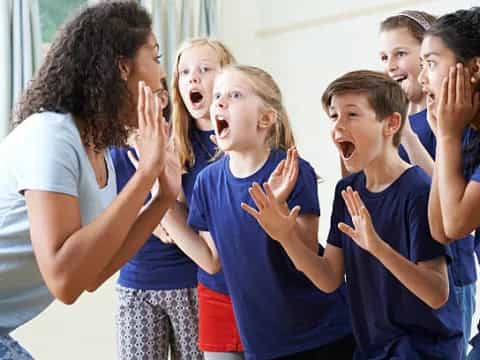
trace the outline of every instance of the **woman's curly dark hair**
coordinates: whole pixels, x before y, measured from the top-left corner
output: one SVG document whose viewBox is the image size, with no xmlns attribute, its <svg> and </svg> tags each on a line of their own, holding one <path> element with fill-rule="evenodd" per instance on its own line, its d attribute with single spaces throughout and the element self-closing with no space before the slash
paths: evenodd
<svg viewBox="0 0 480 360">
<path fill-rule="evenodd" d="M 475 57 L 480 56 L 480 7 L 473 7 L 467 10 L 459 10 L 445 15 L 439 18 L 427 31 L 425 36 L 434 36 L 440 38 L 443 42 L 455 55 L 458 61 L 465 64 Z M 464 149 L 464 153 L 467 160 L 466 164 L 467 172 L 471 174 L 476 167 L 480 164 L 480 131 L 476 131 L 474 135 Z M 480 91 L 480 88 L 477 87 L 476 91 Z"/>
<path fill-rule="evenodd" d="M 70 20 L 62 26 L 51 46 L 42 65 L 24 93 L 17 106 L 14 124 L 16 126 L 32 114 L 45 111 L 71 113 L 81 125 L 83 143 L 93 145 L 97 150 L 111 145 L 120 146 L 125 144 L 128 134 L 127 126 L 135 103 L 126 83 L 121 76 L 119 65 L 120 59 L 132 59 L 140 47 L 146 43 L 151 31 L 151 19 L 147 11 L 135 1 L 111 1 L 84 8 Z"/>
</svg>

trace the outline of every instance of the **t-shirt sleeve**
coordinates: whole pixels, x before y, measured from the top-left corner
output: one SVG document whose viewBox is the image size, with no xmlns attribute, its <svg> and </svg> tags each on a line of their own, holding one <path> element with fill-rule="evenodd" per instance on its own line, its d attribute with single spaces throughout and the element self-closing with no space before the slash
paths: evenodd
<svg viewBox="0 0 480 360">
<path fill-rule="evenodd" d="M 53 121 L 49 119 L 41 119 L 49 114 L 35 114 L 36 118 L 32 119 L 25 124 L 21 130 L 22 146 L 20 151 L 15 155 L 18 160 L 15 164 L 17 184 L 17 192 L 23 192 L 29 189 L 62 193 L 78 197 L 78 189 L 80 174 L 79 147 L 81 145 L 75 134 L 76 129 L 72 124 L 68 124 L 64 121 Z"/>
<path fill-rule="evenodd" d="M 480 165 L 476 167 L 470 179 L 471 180 L 476 182 L 480 182 Z"/>
<path fill-rule="evenodd" d="M 315 171 L 309 163 L 301 160 L 299 164 L 299 172 L 296 184 L 290 196 L 287 201 L 289 208 L 299 205 L 301 208 L 300 214 L 313 214 L 319 216 L 320 214 L 320 208 L 318 196 L 317 179 Z"/>
<path fill-rule="evenodd" d="M 411 260 L 415 262 L 426 261 L 445 256 L 448 263 L 451 259 L 449 248 L 434 240 L 431 234 L 428 219 L 428 193 L 414 197 L 409 205 L 408 214 L 408 218 L 410 242 L 410 248 Z"/>
<path fill-rule="evenodd" d="M 192 192 L 187 223 L 191 227 L 197 231 L 208 231 L 208 217 L 207 204 L 205 194 L 203 190 L 203 182 L 201 174 L 197 178 Z"/>
<path fill-rule="evenodd" d="M 344 235 L 338 228 L 338 223 L 346 220 L 341 217 L 345 212 L 345 208 L 344 201 L 340 194 L 342 187 L 341 182 L 338 182 L 335 191 L 334 202 L 333 202 L 329 233 L 327 239 L 327 243 L 341 248 L 343 247 L 342 239 Z"/>
</svg>

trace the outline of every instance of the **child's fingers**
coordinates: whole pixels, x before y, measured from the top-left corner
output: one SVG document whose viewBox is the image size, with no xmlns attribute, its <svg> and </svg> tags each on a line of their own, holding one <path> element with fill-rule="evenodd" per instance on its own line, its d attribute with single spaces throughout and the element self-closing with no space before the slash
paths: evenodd
<svg viewBox="0 0 480 360">
<path fill-rule="evenodd" d="M 341 222 L 339 223 L 338 224 L 338 229 L 348 236 L 353 239 L 355 238 L 355 230 L 350 226 L 342 222 Z"/>
<path fill-rule="evenodd" d="M 448 96 L 446 103 L 450 104 L 454 104 L 456 101 L 456 76 L 457 74 L 456 67 L 452 66 L 449 71 L 448 80 Z"/>
<path fill-rule="evenodd" d="M 354 215 L 358 216 L 360 207 L 358 205 L 355 197 L 355 193 L 350 185 L 347 188 L 347 192 L 349 195 L 350 201 L 350 205 L 351 205 L 354 212 Z"/>
<path fill-rule="evenodd" d="M 247 204 L 242 202 L 241 204 L 241 208 L 252 216 L 256 219 L 258 220 L 259 218 L 259 212 L 255 209 Z"/>
<path fill-rule="evenodd" d="M 302 208 L 298 205 L 291 210 L 289 214 L 289 218 L 293 221 L 297 221 L 296 220 L 300 213 L 301 209 Z"/>
<path fill-rule="evenodd" d="M 351 202 L 350 196 L 345 189 L 341 193 L 342 198 L 343 198 L 346 205 L 348 211 L 351 216 L 351 217 L 355 216 L 354 210 L 353 206 Z"/>
<path fill-rule="evenodd" d="M 255 204 L 259 210 L 263 210 L 265 207 L 267 200 L 267 199 L 261 188 L 258 184 L 259 183 L 254 183 L 248 190 L 249 193 L 253 200 L 254 200 Z"/>
<path fill-rule="evenodd" d="M 277 166 L 272 173 L 272 175 L 278 175 L 282 174 L 283 171 L 285 167 L 286 162 L 285 158 L 284 160 L 283 158 Z"/>
<path fill-rule="evenodd" d="M 464 80 L 463 78 L 465 92 L 465 96 L 464 98 L 468 100 L 466 101 L 472 101 L 473 103 L 473 97 L 472 99 L 473 94 L 472 89 L 472 84 L 470 81 L 470 76 L 471 78 L 470 72 L 468 67 L 464 67 Z"/>
<path fill-rule="evenodd" d="M 473 96 L 473 104 L 474 116 L 474 120 L 479 116 L 480 106 L 480 93 L 478 90 Z"/>
<path fill-rule="evenodd" d="M 358 214 L 361 215 L 362 208 L 365 208 L 365 206 L 361 198 L 360 197 L 359 193 L 356 191 L 354 191 L 353 194 L 354 199 Z"/>
<path fill-rule="evenodd" d="M 276 199 L 274 194 L 270 186 L 266 181 L 263 185 L 264 189 L 267 199 L 271 201 L 275 201 Z"/>
<path fill-rule="evenodd" d="M 464 81 L 465 75 L 463 67 L 464 66 L 460 63 L 456 65 L 456 103 L 460 103 L 464 102 L 465 98 L 465 85 Z M 470 99 L 467 100 L 470 101 Z"/>
</svg>

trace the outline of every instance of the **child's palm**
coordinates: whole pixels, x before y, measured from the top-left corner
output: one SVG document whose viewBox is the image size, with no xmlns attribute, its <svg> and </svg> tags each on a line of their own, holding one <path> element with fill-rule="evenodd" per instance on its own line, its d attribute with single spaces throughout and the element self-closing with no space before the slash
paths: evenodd
<svg viewBox="0 0 480 360">
<path fill-rule="evenodd" d="M 340 230 L 353 239 L 358 246 L 367 251 L 372 252 L 378 243 L 379 239 L 372 222 L 371 216 L 361 200 L 357 192 L 355 192 L 349 187 L 346 191 L 342 191 L 342 196 L 345 201 L 348 210 L 352 219 L 353 228 L 345 223 L 339 223 L 338 226 Z"/>
<path fill-rule="evenodd" d="M 291 147 L 287 152 L 287 157 L 279 163 L 268 179 L 268 183 L 275 197 L 280 204 L 286 202 L 296 183 L 298 176 L 298 154 L 295 148 Z"/>
</svg>

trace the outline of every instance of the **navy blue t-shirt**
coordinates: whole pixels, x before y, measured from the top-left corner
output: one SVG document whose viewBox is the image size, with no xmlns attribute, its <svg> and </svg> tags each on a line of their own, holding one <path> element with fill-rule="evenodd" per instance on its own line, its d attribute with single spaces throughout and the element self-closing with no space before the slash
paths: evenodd
<svg viewBox="0 0 480 360">
<path fill-rule="evenodd" d="M 430 127 L 427 120 L 427 109 L 419 112 L 408 116 L 408 120 L 413 131 L 418 137 L 423 146 L 427 150 L 430 155 L 432 159 L 435 159 L 436 149 L 436 140 L 435 136 Z M 402 145 L 400 145 L 399 150 L 400 157 L 405 161 L 410 163 L 409 157 L 406 151 Z"/>
<path fill-rule="evenodd" d="M 464 176 L 467 181 L 471 181 L 480 182 L 480 165 L 478 165 L 474 168 L 470 168 L 472 153 L 466 153 L 466 150 L 472 142 L 474 137 L 477 136 L 478 132 L 472 128 L 468 127 L 465 132 L 462 140 L 463 162 L 463 172 Z M 477 227 L 475 234 L 475 246 L 477 254 L 480 260 L 480 251 L 479 247 L 480 241 L 480 227 Z M 476 347 L 480 346 L 480 335 L 478 332 L 470 341 L 471 344 Z M 480 332 L 480 322 L 477 327 Z"/>
<path fill-rule="evenodd" d="M 396 181 L 383 191 L 374 193 L 367 190 L 365 184 L 365 176 L 363 172 L 356 173 L 341 180 L 336 186 L 328 243 L 343 249 L 349 301 L 351 306 L 353 329 L 358 345 L 355 359 L 425 359 L 436 356 L 443 359 L 459 359 L 462 343 L 461 315 L 455 296 L 454 290 L 451 286 L 448 302 L 438 310 L 434 310 L 425 304 L 405 287 L 373 256 L 356 245 L 352 239 L 340 231 L 337 226 L 340 221 L 352 225 L 351 218 L 341 196 L 341 191 L 349 185 L 358 192 L 370 213 L 375 228 L 380 237 L 404 257 L 414 262 L 425 261 L 440 257 L 448 257 L 448 248 L 435 241 L 430 234 L 427 214 L 430 179 L 421 168 L 414 166 L 405 171 Z"/>
<path fill-rule="evenodd" d="M 468 236 L 453 242 L 450 246 L 452 257 L 452 261 L 451 265 L 453 279 L 456 286 L 462 286 L 474 283 L 477 278 L 475 263 L 475 248 L 473 236 Z M 417 135 L 420 141 L 431 157 L 435 160 L 436 152 L 436 139 L 427 121 L 427 109 L 409 116 L 409 119 L 412 129 Z M 401 144 L 399 150 L 400 157 L 404 160 L 410 163 L 408 155 Z"/>
<path fill-rule="evenodd" d="M 196 264 L 188 257 L 174 244 L 166 244 L 152 234 L 139 251 L 121 268 L 118 283 L 122 286 L 130 288 L 148 290 L 167 290 L 183 288 L 191 288 L 196 286 L 197 280 L 196 274 L 197 270 Z M 133 148 L 117 148 L 115 147 L 110 149 L 111 156 L 115 167 L 117 179 L 117 189 L 119 193 L 122 190 L 134 173 L 135 169 L 128 158 L 127 151 Z"/>
<path fill-rule="evenodd" d="M 317 289 L 302 272 L 298 271 L 279 243 L 269 238 L 254 218 L 241 208 L 240 204 L 244 202 L 254 206 L 248 191 L 253 182 L 264 183 L 278 164 L 287 155 L 282 151 L 272 151 L 266 163 L 254 174 L 245 178 L 237 178 L 230 171 L 228 155 L 203 170 L 198 176 L 192 198 L 188 222 L 194 228 L 200 231 L 209 231 L 216 245 L 232 300 L 237 323 L 247 359 L 270 359 L 316 348 L 337 340 L 351 333 L 348 309 L 345 298 L 339 290 L 331 294 L 327 294 Z M 300 205 L 302 214 L 320 215 L 316 176 L 311 166 L 306 161 L 301 160 L 298 180 L 288 200 L 289 206 Z"/>
<path fill-rule="evenodd" d="M 195 161 L 193 166 L 187 173 L 182 176 L 182 186 L 187 202 L 189 207 L 196 178 L 200 171 L 210 164 L 216 152 L 216 145 L 210 140 L 210 136 L 214 134 L 214 130 L 208 131 L 203 131 L 193 128 L 190 134 L 190 138 L 195 156 Z M 211 275 L 198 267 L 198 281 L 203 285 L 210 289 L 224 294 L 228 294 L 228 291 L 222 269 L 216 274 Z"/>
</svg>

